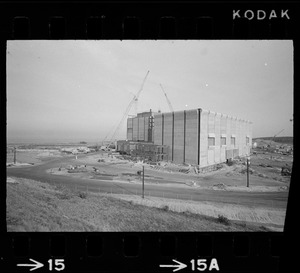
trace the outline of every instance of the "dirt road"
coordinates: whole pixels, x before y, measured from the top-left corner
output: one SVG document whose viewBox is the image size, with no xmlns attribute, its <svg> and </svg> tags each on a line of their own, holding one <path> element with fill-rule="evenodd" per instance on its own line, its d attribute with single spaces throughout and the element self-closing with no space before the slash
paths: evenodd
<svg viewBox="0 0 300 273">
<path fill-rule="evenodd" d="M 195 188 L 184 185 L 185 179 L 190 180 L 190 177 L 182 175 L 179 180 L 175 181 L 172 178 L 172 174 L 163 174 L 159 171 L 151 170 L 151 174 L 163 177 L 163 183 L 157 184 L 148 184 L 146 179 L 145 190 L 150 196 L 168 198 L 175 198 L 184 200 L 203 201 L 234 204 L 252 207 L 259 207 L 286 208 L 288 196 L 288 191 L 276 192 L 240 192 L 215 190 L 204 188 Z M 38 165 L 23 167 L 15 167 L 7 168 L 7 176 L 13 176 L 37 180 L 43 182 L 61 184 L 67 186 L 85 189 L 96 192 L 98 191 L 105 192 L 134 194 L 141 195 L 142 185 L 135 183 L 125 183 L 113 181 L 110 176 L 100 176 L 100 179 L 95 179 L 81 178 L 50 174 L 47 170 L 61 166 L 74 165 L 79 161 L 84 159 L 87 155 L 78 155 L 77 161 L 74 156 L 66 156 L 58 158 L 49 159 Z M 122 170 L 122 166 L 113 165 L 109 165 L 104 168 L 112 170 Z M 214 184 L 220 183 L 224 180 L 213 181 Z M 233 181 L 235 178 L 226 177 L 226 179 Z"/>
</svg>

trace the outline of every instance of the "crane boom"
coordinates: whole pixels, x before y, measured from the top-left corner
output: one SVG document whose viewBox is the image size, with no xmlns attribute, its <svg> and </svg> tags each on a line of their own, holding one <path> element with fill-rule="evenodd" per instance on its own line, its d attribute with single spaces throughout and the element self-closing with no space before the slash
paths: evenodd
<svg viewBox="0 0 300 273">
<path fill-rule="evenodd" d="M 143 89 L 145 82 L 150 71 L 147 71 L 146 75 L 142 83 L 141 87 L 137 93 L 136 98 L 135 96 L 135 100 L 138 100 L 140 94 Z"/>
<path fill-rule="evenodd" d="M 281 131 L 274 135 L 274 136 L 272 140 L 274 140 L 276 136 L 280 134 L 280 133 L 284 131 L 284 129 L 281 130 Z"/>
<path fill-rule="evenodd" d="M 270 143 L 269 145 L 271 145 L 272 140 L 273 142 L 275 138 L 275 137 L 280 134 L 280 133 L 284 131 L 284 129 L 282 129 L 282 130 L 278 132 L 278 133 L 274 135 L 272 139 L 271 139 L 269 143 Z"/>
<path fill-rule="evenodd" d="M 173 108 L 169 99 L 167 96 L 167 95 L 163 88 L 162 84 L 160 84 L 160 86 L 165 96 L 169 107 L 171 112 L 174 112 Z"/>
<path fill-rule="evenodd" d="M 133 105 L 138 99 L 142 90 L 143 90 L 144 85 L 148 75 L 150 71 L 149 70 L 146 74 L 145 78 L 144 78 L 141 86 L 139 90 L 132 100 L 130 102 L 127 107 L 121 120 L 113 134 L 109 143 L 106 147 L 107 149 L 113 142 L 113 140 L 118 131 L 126 118 L 128 115 Z"/>
</svg>

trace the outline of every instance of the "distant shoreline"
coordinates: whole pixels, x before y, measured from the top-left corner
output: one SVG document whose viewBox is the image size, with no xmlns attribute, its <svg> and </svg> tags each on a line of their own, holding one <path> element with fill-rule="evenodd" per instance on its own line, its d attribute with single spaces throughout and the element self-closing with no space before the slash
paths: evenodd
<svg viewBox="0 0 300 273">
<path fill-rule="evenodd" d="M 293 137 L 291 136 L 282 136 L 280 137 L 257 137 L 252 139 L 252 141 L 261 140 L 273 140 L 275 142 L 290 144 L 293 144 Z"/>
</svg>

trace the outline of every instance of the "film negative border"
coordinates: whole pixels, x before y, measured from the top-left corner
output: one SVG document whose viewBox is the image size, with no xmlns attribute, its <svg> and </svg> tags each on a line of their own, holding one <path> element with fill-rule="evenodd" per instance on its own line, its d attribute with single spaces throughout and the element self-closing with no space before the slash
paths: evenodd
<svg viewBox="0 0 300 273">
<path fill-rule="evenodd" d="M 98 5 L 94 4 L 86 5 L 77 3 L 71 5 L 63 4 L 50 6 L 46 9 L 44 5 L 24 4 L 14 5 L 2 4 L 4 10 L 9 11 L 5 15 L 6 20 L 2 24 L 2 32 L 6 39 L 263 39 L 290 39 L 294 37 L 296 29 L 295 24 L 297 19 L 294 13 L 296 6 L 291 4 L 256 5 L 257 7 L 248 3 L 235 4 L 219 2 L 216 9 L 216 3 L 202 5 L 193 3 L 188 5 L 178 2 L 171 5 L 163 5 L 146 3 L 142 4 L 124 4 Z M 36 8 L 40 12 L 35 12 Z"/>
<path fill-rule="evenodd" d="M 64 265 L 64 272 L 98 271 L 97 270 L 110 272 L 123 271 L 141 271 L 170 272 L 171 266 L 177 264 L 171 261 L 175 260 L 186 265 L 186 272 L 197 271 L 197 266 L 208 271 L 217 271 L 226 272 L 230 271 L 245 272 L 278 272 L 280 257 L 283 251 L 283 234 L 249 234 L 239 233 L 233 234 L 219 233 L 215 234 L 205 233 L 185 233 L 147 233 L 143 234 L 129 233 L 88 233 L 78 236 L 71 233 L 21 233 L 15 234 L 9 233 L 2 243 L 6 253 L 2 253 L 8 272 L 21 272 L 15 265 L 28 263 L 34 266 L 35 262 L 29 262 L 33 260 L 44 265 L 43 271 L 61 271 L 54 269 L 56 259 Z M 170 268 L 163 268 L 159 265 L 167 265 L 170 264 Z M 202 265 L 197 264 L 197 260 L 202 260 Z M 58 265 L 58 269 L 62 266 Z"/>
<path fill-rule="evenodd" d="M 295 193 L 290 192 L 287 217 L 287 226 L 284 233 L 114 233 L 7 233 L 2 227 L 1 240 L 0 267 L 10 272 L 28 272 L 30 267 L 17 267 L 17 264 L 31 264 L 42 263 L 45 270 L 68 272 L 93 271 L 121 272 L 129 271 L 172 272 L 177 268 L 178 262 L 188 266 L 180 272 L 202 271 L 206 264 L 205 271 L 209 271 L 212 259 L 216 259 L 221 272 L 227 271 L 250 272 L 272 272 L 285 271 L 295 256 L 289 245 L 292 241 L 294 229 L 291 225 Z M 218 39 L 297 39 L 298 14 L 299 10 L 295 3 L 268 3 L 254 5 L 247 3 L 188 3 L 177 3 L 161 5 L 157 3 L 135 4 L 130 3 L 124 4 L 84 4 L 76 2 L 71 5 L 65 4 L 43 4 L 29 3 L 16 5 L 12 2 L 1 4 L 0 32 L 1 38 L 1 76 L 5 78 L 5 40 L 67 39 Z M 6 116 L 4 105 L 3 92 L 6 88 L 5 81 L 2 81 L 1 102 L 2 116 Z M 5 185 L 1 186 L 1 208 L 5 207 Z M 296 190 L 294 184 L 292 190 Z"/>
</svg>

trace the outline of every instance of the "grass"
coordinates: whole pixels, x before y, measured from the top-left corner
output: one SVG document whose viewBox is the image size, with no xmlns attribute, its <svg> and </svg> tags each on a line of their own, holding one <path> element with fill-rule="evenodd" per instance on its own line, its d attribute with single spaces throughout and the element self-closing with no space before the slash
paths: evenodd
<svg viewBox="0 0 300 273">
<path fill-rule="evenodd" d="M 165 205 L 158 208 L 149 207 L 129 201 L 123 200 L 103 194 L 90 193 L 80 192 L 66 188 L 52 186 L 48 184 L 26 179 L 16 178 L 19 184 L 7 183 L 7 230 L 10 231 L 267 231 L 266 228 L 255 225 L 243 225 L 237 221 L 229 221 L 226 217 L 222 216 L 218 218 L 196 214 L 188 211 L 181 212 L 177 212 L 170 210 L 169 206 Z"/>
</svg>

